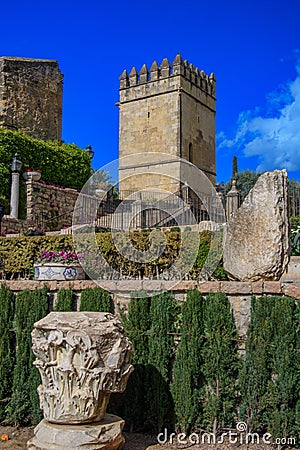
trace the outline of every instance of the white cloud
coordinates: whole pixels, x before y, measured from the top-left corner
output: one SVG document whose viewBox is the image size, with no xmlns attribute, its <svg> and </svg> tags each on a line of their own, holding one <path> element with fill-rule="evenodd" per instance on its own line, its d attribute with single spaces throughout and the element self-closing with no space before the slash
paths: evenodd
<svg viewBox="0 0 300 450">
<path fill-rule="evenodd" d="M 245 156 L 257 156 L 260 162 L 257 168 L 259 171 L 279 169 L 285 168 L 289 171 L 295 171 L 300 170 L 300 59 L 296 68 L 297 72 L 297 76 L 295 80 L 280 86 L 278 90 L 267 95 L 265 109 L 265 114 L 262 114 L 261 109 L 257 108 L 253 111 L 245 111 L 239 114 L 237 125 L 237 130 L 233 139 L 227 139 L 223 132 L 218 135 L 219 148 L 227 147 L 228 148 L 242 149 Z"/>
</svg>

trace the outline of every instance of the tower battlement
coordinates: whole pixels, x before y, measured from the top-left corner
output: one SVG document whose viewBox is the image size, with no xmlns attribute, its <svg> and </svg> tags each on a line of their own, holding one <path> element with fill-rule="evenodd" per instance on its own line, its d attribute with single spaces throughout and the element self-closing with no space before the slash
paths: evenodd
<svg viewBox="0 0 300 450">
<path fill-rule="evenodd" d="M 164 58 L 160 66 L 156 61 L 153 62 L 149 71 L 146 64 L 144 64 L 138 73 L 136 67 L 132 68 L 129 74 L 125 69 L 119 78 L 120 82 L 120 91 L 149 83 L 162 81 L 166 82 L 166 79 L 170 79 L 180 76 L 193 85 L 215 99 L 216 91 L 216 79 L 214 73 L 212 73 L 208 76 L 203 70 L 200 70 L 192 64 L 190 64 L 187 60 L 183 60 L 180 54 L 177 54 L 171 66 L 168 58 Z"/>
<path fill-rule="evenodd" d="M 162 161 L 162 154 L 182 158 L 192 163 L 204 172 L 214 184 L 215 180 L 215 123 L 216 101 L 216 80 L 214 74 L 208 75 L 185 60 L 178 54 L 171 65 L 166 57 L 159 66 L 155 60 L 149 70 L 145 63 L 138 72 L 134 66 L 128 75 L 125 69 L 120 77 L 119 126 L 119 154 L 120 158 L 119 173 L 120 190 L 138 190 L 155 186 L 175 193 L 181 188 L 182 170 L 181 164 L 175 169 L 169 165 L 167 160 Z M 149 158 L 152 167 L 158 167 L 163 164 L 168 176 L 164 177 L 157 177 L 148 174 L 139 176 L 138 171 L 145 166 L 149 166 Z M 177 181 L 172 180 L 173 175 L 177 177 Z"/>
</svg>

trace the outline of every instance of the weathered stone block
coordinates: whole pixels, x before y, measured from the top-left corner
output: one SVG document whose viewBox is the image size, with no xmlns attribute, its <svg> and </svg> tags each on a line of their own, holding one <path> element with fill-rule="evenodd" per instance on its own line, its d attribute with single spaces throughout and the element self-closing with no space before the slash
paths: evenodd
<svg viewBox="0 0 300 450">
<path fill-rule="evenodd" d="M 46 140 L 60 140 L 62 131 L 62 102 L 63 76 L 60 71 L 57 61 L 27 58 L 11 57 L 4 56 L 0 58 L 0 126 L 14 130 L 18 129 L 31 136 Z"/>
<path fill-rule="evenodd" d="M 35 435 L 27 444 L 27 448 L 33 450 L 61 450 L 65 449 L 72 450 L 116 450 L 121 448 L 125 442 L 122 433 L 124 422 L 121 418 L 107 414 L 100 423 L 76 425 L 65 425 L 53 424 L 45 420 L 41 421 L 34 430 Z"/>
<path fill-rule="evenodd" d="M 280 294 L 282 293 L 281 288 L 281 283 L 276 281 L 264 281 L 263 286 L 263 290 L 264 294 L 274 294 L 272 295 Z"/>
<path fill-rule="evenodd" d="M 220 292 L 221 288 L 220 289 L 221 284 L 220 282 L 214 281 L 202 281 L 204 282 L 199 282 L 198 286 L 198 290 L 202 293 L 219 292 Z"/>
<path fill-rule="evenodd" d="M 283 284 L 282 288 L 284 295 L 290 296 L 295 298 L 300 299 L 300 285 L 295 283 L 291 283 L 289 284 Z"/>
<path fill-rule="evenodd" d="M 229 281 L 231 282 L 226 281 L 222 281 L 221 284 L 221 291 L 227 294 L 251 294 L 252 292 L 252 287 L 251 283 L 241 282 L 237 282 Z"/>
<path fill-rule="evenodd" d="M 244 201 L 227 225 L 224 255 L 224 267 L 230 278 L 242 281 L 255 281 L 260 279 L 269 280 L 279 280 L 289 260 L 289 230 L 288 207 L 288 182 L 286 170 L 271 172 L 267 172 L 260 176 L 257 182 Z"/>
</svg>

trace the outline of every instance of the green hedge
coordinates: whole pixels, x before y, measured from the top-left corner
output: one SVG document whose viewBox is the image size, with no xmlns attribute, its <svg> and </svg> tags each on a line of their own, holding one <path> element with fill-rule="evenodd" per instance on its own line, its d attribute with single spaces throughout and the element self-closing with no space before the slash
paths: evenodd
<svg viewBox="0 0 300 450">
<path fill-rule="evenodd" d="M 8 204 L 7 200 L 10 198 L 10 165 L 12 157 L 16 152 L 23 163 L 22 171 L 28 168 L 32 170 L 40 170 L 42 174 L 42 180 L 63 186 L 77 189 L 81 189 L 84 184 L 90 176 L 90 159 L 86 152 L 81 149 L 74 144 L 66 144 L 56 141 L 44 141 L 27 136 L 23 133 L 0 129 L 0 177 L 1 181 L 0 190 L 0 202 L 6 199 L 6 207 Z M 25 189 L 21 189 L 21 200 L 22 198 L 22 193 Z"/>
<path fill-rule="evenodd" d="M 249 431 L 272 434 L 273 438 L 297 438 L 300 421 L 300 340 L 299 336 L 300 322 L 300 301 L 292 298 L 280 296 L 253 298 L 251 320 L 246 342 L 246 355 L 239 358 L 238 347 L 239 340 L 228 300 L 223 293 L 210 294 L 205 300 L 198 291 L 189 291 L 185 302 L 174 317 L 172 302 L 166 303 L 161 296 L 160 310 L 155 298 L 149 299 L 144 294 L 140 299 L 132 297 L 127 320 L 123 318 L 124 327 L 134 346 L 132 360 L 136 370 L 131 376 L 121 404 L 118 411 L 132 430 L 152 429 L 156 431 L 166 426 L 170 431 L 177 421 L 177 431 L 191 432 L 210 431 L 218 433 L 225 429 L 234 429 L 239 420 L 246 422 Z M 172 394 L 171 403 L 166 403 L 170 390 Z M 154 342 L 161 343 L 161 349 L 156 345 L 150 349 Z M 173 361 L 172 371 L 166 370 Z M 169 352 L 171 343 L 173 352 Z"/>
<path fill-rule="evenodd" d="M 59 251 L 68 248 L 74 252 L 74 245 L 72 236 L 63 235 L 61 236 L 53 236 L 23 237 L 8 238 L 0 237 L 0 254 L 4 259 L 6 279 L 25 278 L 29 278 L 32 274 L 32 268 L 34 263 L 41 254 L 42 251 Z M 128 260 L 122 256 L 115 246 L 114 239 L 121 243 L 124 233 L 116 233 L 104 232 L 96 234 L 96 240 L 102 254 L 108 263 L 117 270 L 120 268 L 123 276 L 144 277 L 152 277 L 168 268 L 172 262 L 177 257 L 181 247 L 181 233 L 170 231 L 165 232 L 166 240 L 166 247 L 162 254 L 156 259 L 148 263 L 137 263 Z M 200 244 L 197 258 L 193 267 L 190 272 L 190 278 L 197 279 L 201 271 L 210 247 L 210 232 L 200 232 Z M 147 250 L 149 246 L 149 232 L 132 232 L 131 237 L 132 249 L 143 251 Z M 90 234 L 82 234 L 82 251 L 92 250 L 92 240 Z M 226 274 L 220 263 L 213 275 L 219 279 L 226 279 Z"/>
<path fill-rule="evenodd" d="M 238 358 L 238 339 L 228 299 L 224 293 L 209 294 L 205 299 L 197 290 L 188 292 L 186 301 L 181 304 L 175 301 L 171 292 L 160 293 L 150 299 L 145 292 L 132 294 L 128 316 L 122 315 L 125 328 L 134 348 L 132 359 L 135 369 L 119 402 L 112 396 L 110 411 L 121 415 L 132 430 L 162 430 L 165 426 L 170 430 L 177 424 L 177 429 L 187 432 L 206 430 L 219 432 L 228 428 L 232 429 L 239 420 L 245 421 L 252 432 L 271 433 L 274 439 L 278 437 L 297 437 L 300 421 L 300 337 L 300 301 L 289 297 L 277 296 L 253 297 L 250 323 L 247 336 L 245 356 Z M 41 416 L 36 389 L 40 381 L 37 369 L 32 365 L 34 358 L 31 348 L 31 334 L 33 323 L 48 314 L 49 295 L 46 289 L 20 292 L 16 297 L 10 290 L 2 286 L 0 290 L 1 331 L 0 346 L 1 365 L 0 376 L 0 420 L 10 424 L 36 424 Z M 89 289 L 82 292 L 84 299 L 83 308 L 103 308 L 108 294 L 96 288 L 93 292 Z M 70 308 L 66 299 L 72 298 L 72 291 L 60 290 L 61 309 Z"/>
</svg>

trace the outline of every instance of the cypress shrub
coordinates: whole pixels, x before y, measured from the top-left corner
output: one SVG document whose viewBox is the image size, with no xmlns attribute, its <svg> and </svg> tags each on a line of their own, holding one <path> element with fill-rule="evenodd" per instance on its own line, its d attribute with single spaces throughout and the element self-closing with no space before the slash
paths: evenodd
<svg viewBox="0 0 300 450">
<path fill-rule="evenodd" d="M 295 346 L 297 358 L 297 362 L 296 363 L 298 366 L 298 375 L 300 375 L 299 371 L 300 363 L 299 359 L 300 357 L 300 300 L 296 300 L 295 315 Z M 296 430 L 300 430 L 300 382 L 298 382 L 298 385 L 296 389 L 296 395 L 297 397 L 295 409 L 295 424 Z"/>
<path fill-rule="evenodd" d="M 270 378 L 270 367 L 268 345 L 271 341 L 271 325 L 270 320 L 271 302 L 268 297 L 263 297 L 259 299 L 253 296 L 251 304 L 251 318 L 247 333 L 245 363 L 241 375 L 241 389 L 242 395 L 241 416 L 248 424 L 250 430 L 263 431 L 264 425 L 264 416 L 267 405 L 268 385 L 268 381 Z"/>
<path fill-rule="evenodd" d="M 204 305 L 204 328 L 205 340 L 202 353 L 203 360 L 202 369 L 205 379 L 203 403 L 203 425 L 205 429 L 209 429 L 215 433 L 221 428 L 232 426 L 234 421 L 234 415 L 236 407 L 237 385 L 239 362 L 237 342 L 237 333 L 231 309 L 230 304 L 225 294 L 221 293 L 217 293 L 208 295 Z"/>
<path fill-rule="evenodd" d="M 16 354 L 16 363 L 13 376 L 13 392 L 11 400 L 6 409 L 6 421 L 13 424 L 30 425 L 38 423 L 42 416 L 39 406 L 39 401 L 37 392 L 37 388 L 40 383 L 40 377 L 37 368 L 33 366 L 34 356 L 31 349 L 32 345 L 31 337 L 31 333 L 34 323 L 44 317 L 48 311 L 48 301 L 47 288 L 34 291 L 25 290 L 20 292 L 17 296 L 16 301 L 14 325 L 16 336 L 17 349 Z"/>
<path fill-rule="evenodd" d="M 299 370 L 300 366 L 299 347 L 297 350 L 296 334 L 295 299 L 287 297 L 276 297 L 272 299 L 271 321 L 273 334 L 272 345 L 268 347 L 270 353 L 271 371 L 271 378 L 269 381 L 269 402 L 267 416 L 268 431 L 274 436 L 279 438 L 293 436 L 300 430 L 295 427 L 296 406 L 299 396 L 299 391 L 300 375 Z"/>
<path fill-rule="evenodd" d="M 12 390 L 13 372 L 15 360 L 15 336 L 12 331 L 15 305 L 15 298 L 13 292 L 7 288 L 3 283 L 0 288 L 0 328 L 1 332 L 0 339 L 0 359 L 1 363 L 0 368 L 0 421 L 5 420 L 5 408 L 12 394 Z"/>
<path fill-rule="evenodd" d="M 203 388 L 202 357 L 201 353 L 204 340 L 203 307 L 203 296 L 196 290 L 192 290 L 187 292 L 187 299 L 182 308 L 181 328 L 180 326 L 181 335 L 177 350 L 173 369 L 171 389 L 174 405 L 175 414 L 177 419 L 177 430 L 188 434 L 198 426 L 199 419 L 202 415 L 202 406 L 200 400 L 201 393 Z"/>
<path fill-rule="evenodd" d="M 82 291 L 80 305 L 80 311 L 110 312 L 113 313 L 114 311 L 113 304 L 109 293 L 101 288 L 87 288 Z"/>
<path fill-rule="evenodd" d="M 122 403 L 119 407 L 119 413 L 125 420 L 131 431 L 136 430 L 142 430 L 147 419 L 147 399 L 146 392 L 148 388 L 149 378 L 149 368 L 148 364 L 149 356 L 149 336 L 148 332 L 150 328 L 150 300 L 145 291 L 131 294 L 128 316 L 121 314 L 121 319 L 127 335 L 133 345 L 133 352 L 131 358 L 131 362 L 134 366 L 134 372 L 130 375 L 127 387 L 121 399 Z"/>
<path fill-rule="evenodd" d="M 171 378 L 171 368 L 174 357 L 174 343 L 176 311 L 176 304 L 172 292 L 165 292 L 152 297 L 151 301 L 150 314 L 151 326 L 149 336 L 149 360 L 150 370 L 149 374 L 150 378 L 148 383 L 149 387 L 147 405 L 148 405 L 147 412 L 149 424 L 159 432 L 163 426 L 167 424 L 168 415 L 171 411 L 172 405 L 172 400 L 169 387 Z"/>
<path fill-rule="evenodd" d="M 67 289 L 61 289 L 60 288 L 57 294 L 57 299 L 54 310 L 58 312 L 67 312 L 74 311 L 75 309 L 75 297 L 74 293 L 71 288 Z"/>
<path fill-rule="evenodd" d="M 264 297 L 260 299 L 252 298 L 252 312 L 246 347 L 246 357 L 243 380 L 243 402 L 241 411 L 248 423 L 250 429 L 263 432 L 267 431 L 272 434 L 273 438 L 296 437 L 299 430 L 299 418 L 300 350 L 299 331 L 300 327 L 299 316 L 299 302 L 291 297 Z"/>
</svg>

